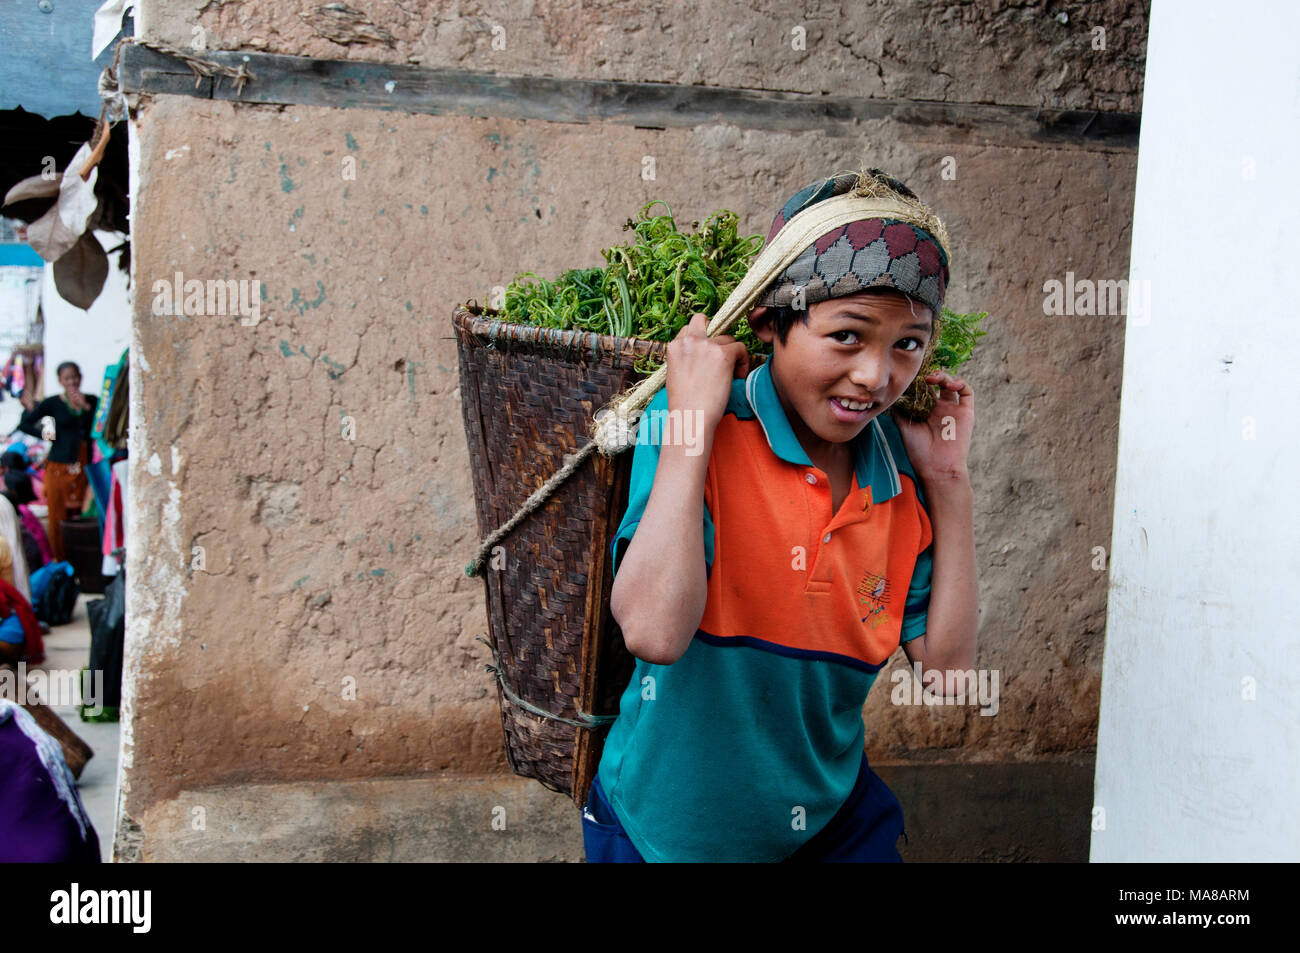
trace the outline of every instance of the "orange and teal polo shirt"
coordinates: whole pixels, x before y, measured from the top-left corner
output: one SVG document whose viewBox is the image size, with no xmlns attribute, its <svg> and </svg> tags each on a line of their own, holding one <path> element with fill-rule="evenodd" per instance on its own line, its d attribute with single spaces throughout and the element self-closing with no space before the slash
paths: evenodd
<svg viewBox="0 0 1300 953">
<path fill-rule="evenodd" d="M 829 822 L 854 789 L 864 746 L 863 706 L 872 682 L 902 642 L 924 634 L 930 589 L 932 531 L 921 491 L 896 425 L 887 413 L 874 418 L 853 441 L 854 486 L 833 515 L 827 474 L 812 464 L 790 426 L 765 363 L 734 383 L 724 415 L 717 428 L 707 469 L 702 534 L 708 576 L 706 609 L 687 651 L 671 666 L 638 661 L 608 735 L 598 771 L 614 811 L 638 851 L 648 861 L 777 861 L 787 858 Z M 656 411 L 667 411 L 667 390 L 661 389 L 641 419 L 632 467 L 628 507 L 611 546 L 615 571 L 649 499 L 659 455 Z"/>
</svg>

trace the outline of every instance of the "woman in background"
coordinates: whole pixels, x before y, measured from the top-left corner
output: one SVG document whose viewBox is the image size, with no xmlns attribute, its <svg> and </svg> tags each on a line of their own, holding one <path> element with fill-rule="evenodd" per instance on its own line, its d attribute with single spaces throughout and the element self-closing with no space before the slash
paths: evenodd
<svg viewBox="0 0 1300 953">
<path fill-rule="evenodd" d="M 90 461 L 91 432 L 98 398 L 80 393 L 81 373 L 76 362 L 64 362 L 57 367 L 57 376 L 65 392 L 38 402 L 27 387 L 20 399 L 26 409 L 18 428 L 29 435 L 53 440 L 45 466 L 45 495 L 48 507 L 49 540 L 54 561 L 64 561 L 65 552 L 61 526 L 64 519 L 81 514 L 88 489 L 88 481 L 85 470 Z M 48 437 L 40 431 L 40 421 L 47 416 L 54 419 L 54 433 Z"/>
</svg>

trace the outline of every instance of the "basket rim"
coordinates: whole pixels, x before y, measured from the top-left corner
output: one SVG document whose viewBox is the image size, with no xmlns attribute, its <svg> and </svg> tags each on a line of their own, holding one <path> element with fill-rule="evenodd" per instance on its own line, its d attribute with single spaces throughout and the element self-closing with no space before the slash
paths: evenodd
<svg viewBox="0 0 1300 953">
<path fill-rule="evenodd" d="M 453 311 L 452 319 L 455 326 L 471 335 L 481 346 L 493 346 L 494 342 L 507 341 L 511 351 L 556 353 L 557 351 L 579 353 L 594 357 L 609 354 L 619 354 L 626 357 L 640 358 L 649 354 L 662 360 L 666 359 L 668 342 L 600 334 L 594 331 L 564 330 L 510 322 L 493 318 L 499 311 L 480 307 L 475 310 L 464 304 L 457 304 Z"/>
</svg>

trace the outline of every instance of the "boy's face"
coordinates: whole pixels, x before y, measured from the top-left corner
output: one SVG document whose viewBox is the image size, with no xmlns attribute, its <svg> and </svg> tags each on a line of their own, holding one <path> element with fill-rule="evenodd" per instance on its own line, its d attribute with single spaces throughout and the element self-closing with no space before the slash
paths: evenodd
<svg viewBox="0 0 1300 953">
<path fill-rule="evenodd" d="M 760 321 L 768 308 L 755 308 L 750 317 L 756 336 L 773 346 L 772 374 L 776 390 L 797 437 L 811 457 L 855 438 L 869 422 L 899 399 L 918 373 L 933 329 L 931 309 L 898 292 L 863 292 L 811 304 L 807 325 L 795 321 L 783 346 L 771 321 Z M 866 410 L 846 408 L 839 399 L 871 404 Z"/>
</svg>

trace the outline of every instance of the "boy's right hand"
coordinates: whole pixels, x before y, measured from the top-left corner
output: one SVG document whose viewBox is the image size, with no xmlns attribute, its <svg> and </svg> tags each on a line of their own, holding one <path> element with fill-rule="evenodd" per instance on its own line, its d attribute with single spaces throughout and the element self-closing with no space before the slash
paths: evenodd
<svg viewBox="0 0 1300 953">
<path fill-rule="evenodd" d="M 746 346 L 731 335 L 721 334 L 711 337 L 707 336 L 708 317 L 697 312 L 669 344 L 667 350 L 667 380 L 669 410 L 699 411 L 703 413 L 706 426 L 713 428 L 721 421 L 730 395 L 732 379 L 745 377 L 749 371 L 750 360 Z"/>
</svg>

